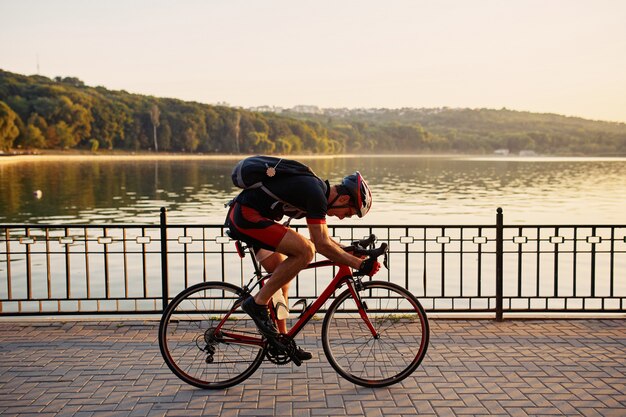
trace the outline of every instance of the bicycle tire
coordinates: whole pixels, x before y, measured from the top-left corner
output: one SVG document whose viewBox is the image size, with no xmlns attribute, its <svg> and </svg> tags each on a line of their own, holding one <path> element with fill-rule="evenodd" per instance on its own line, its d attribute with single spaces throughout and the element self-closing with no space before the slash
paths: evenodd
<svg viewBox="0 0 626 417">
<path fill-rule="evenodd" d="M 342 292 L 330 306 L 324 318 L 322 330 L 322 342 L 325 354 L 330 364 L 342 377 L 355 384 L 372 388 L 388 386 L 402 381 L 414 372 L 425 357 L 429 340 L 429 327 L 426 313 L 417 298 L 404 288 L 392 283 L 381 281 L 363 282 L 363 287 L 359 294 L 366 306 L 368 317 L 379 335 L 376 339 L 356 309 L 356 303 L 349 290 Z"/>
<path fill-rule="evenodd" d="M 162 316 L 158 336 L 160 349 L 165 362 L 174 374 L 182 380 L 194 386 L 205 389 L 223 389 L 240 383 L 253 374 L 262 362 L 266 351 L 266 345 L 259 346 L 251 345 L 220 343 L 215 337 L 212 331 L 224 316 L 225 312 L 230 311 L 242 294 L 241 288 L 231 284 L 219 282 L 206 282 L 195 285 L 184 290 L 169 303 Z M 252 320 L 243 320 L 232 315 L 224 324 L 223 329 L 245 335 L 260 337 Z M 215 351 L 210 354 L 208 349 Z"/>
</svg>

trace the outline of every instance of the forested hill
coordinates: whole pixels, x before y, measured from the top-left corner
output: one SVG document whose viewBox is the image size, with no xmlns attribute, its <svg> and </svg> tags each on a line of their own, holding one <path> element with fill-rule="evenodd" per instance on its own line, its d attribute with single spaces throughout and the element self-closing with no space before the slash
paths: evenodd
<svg viewBox="0 0 626 417">
<path fill-rule="evenodd" d="M 513 153 L 524 151 L 533 151 L 539 154 L 564 155 L 589 155 L 622 156 L 626 155 L 626 124 L 589 120 L 552 114 L 543 114 L 508 110 L 439 108 L 437 109 L 396 109 L 341 110 L 333 109 L 323 110 L 324 116 L 307 114 L 303 116 L 311 120 L 321 120 L 332 114 L 333 126 L 338 127 L 344 120 L 346 129 L 364 131 L 363 136 L 370 138 L 377 135 L 366 133 L 369 126 L 395 126 L 399 130 L 410 131 L 416 129 L 426 131 L 431 143 L 437 144 L 433 149 L 442 149 L 460 153 L 491 153 L 499 149 L 505 149 Z M 304 117 L 294 113 L 282 113 L 294 117 Z"/>
<path fill-rule="evenodd" d="M 113 91 L 102 87 L 87 87 L 79 79 L 70 77 L 50 79 L 40 76 L 24 76 L 0 70 L 0 150 L 19 149 L 62 149 L 157 150 L 161 152 L 322 154 L 339 153 L 491 153 L 499 149 L 507 149 L 511 152 L 533 151 L 539 154 L 568 155 L 626 155 L 626 124 L 595 121 L 549 114 L 540 114 L 507 110 L 473 109 L 304 109 L 256 111 Z"/>
</svg>

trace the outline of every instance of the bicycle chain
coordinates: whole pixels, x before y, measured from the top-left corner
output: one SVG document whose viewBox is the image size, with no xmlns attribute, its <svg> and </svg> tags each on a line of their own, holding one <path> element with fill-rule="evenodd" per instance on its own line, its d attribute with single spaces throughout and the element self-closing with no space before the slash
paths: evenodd
<svg viewBox="0 0 626 417">
<path fill-rule="evenodd" d="M 286 335 L 280 334 L 276 339 L 274 343 L 268 341 L 266 355 L 267 359 L 273 363 L 279 365 L 285 365 L 292 361 L 292 358 L 295 354 L 297 347 L 295 341 Z M 208 364 L 213 363 L 213 357 L 216 351 L 215 345 L 219 343 L 220 338 L 220 334 L 216 332 L 214 328 L 210 328 L 205 331 L 205 333 L 196 337 L 196 344 L 199 350 L 206 352 L 207 355 L 204 361 Z"/>
</svg>

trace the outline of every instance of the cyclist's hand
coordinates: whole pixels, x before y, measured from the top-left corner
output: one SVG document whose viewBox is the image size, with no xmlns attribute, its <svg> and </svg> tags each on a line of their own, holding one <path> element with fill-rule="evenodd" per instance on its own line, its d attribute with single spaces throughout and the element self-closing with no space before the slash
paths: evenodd
<svg viewBox="0 0 626 417">
<path fill-rule="evenodd" d="M 380 263 L 374 258 L 369 258 L 365 260 L 364 260 L 361 265 L 358 271 L 361 274 L 370 276 L 370 277 L 374 275 L 379 271 L 380 267 Z"/>
</svg>

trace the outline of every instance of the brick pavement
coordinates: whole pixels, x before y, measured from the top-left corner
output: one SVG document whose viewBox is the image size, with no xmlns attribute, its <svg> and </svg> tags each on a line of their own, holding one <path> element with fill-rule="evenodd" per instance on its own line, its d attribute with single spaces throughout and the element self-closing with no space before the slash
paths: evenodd
<svg viewBox="0 0 626 417">
<path fill-rule="evenodd" d="M 291 365 L 280 367 L 267 363 L 241 385 L 222 391 L 203 391 L 187 385 L 177 379 L 163 363 L 156 338 L 158 323 L 149 321 L 100 322 L 18 322 L 0 321 L 0 415 L 5 416 L 275 416 L 331 416 L 362 415 L 367 417 L 487 415 L 536 416 L 541 415 L 626 416 L 626 320 L 544 320 L 495 322 L 487 320 L 431 320 L 431 345 L 422 365 L 414 375 L 396 386 L 375 390 L 355 386 L 337 375 L 326 361 L 318 337 L 321 323 L 312 321 L 298 341 L 314 351 L 314 359 L 299 368 Z"/>
</svg>

